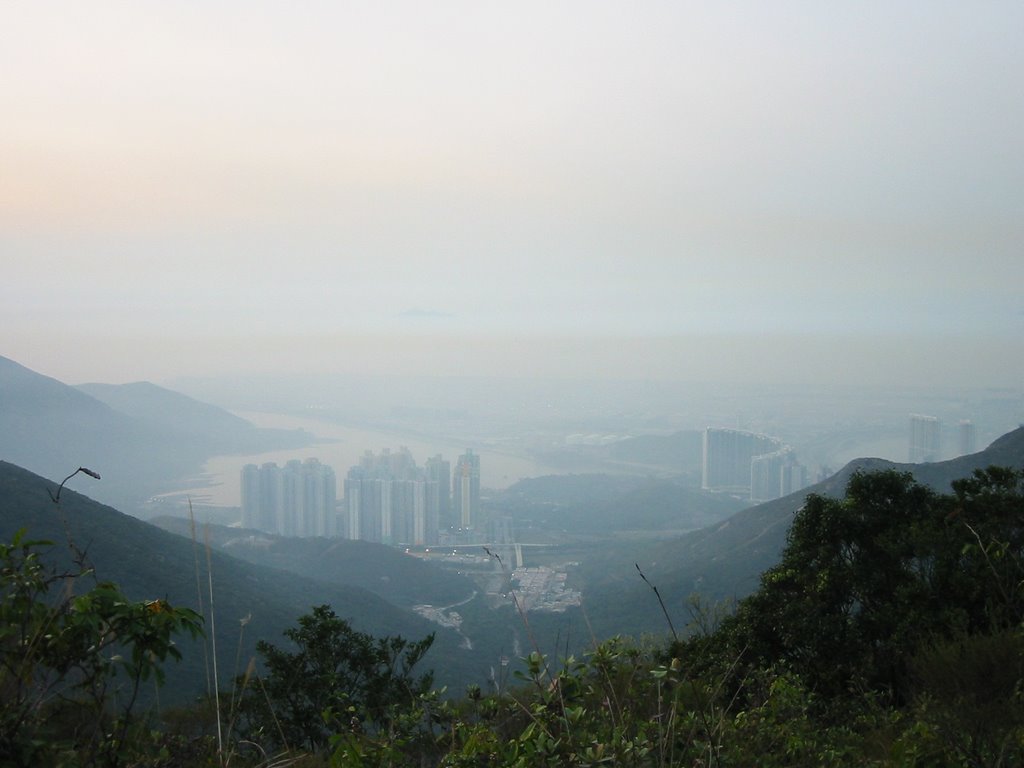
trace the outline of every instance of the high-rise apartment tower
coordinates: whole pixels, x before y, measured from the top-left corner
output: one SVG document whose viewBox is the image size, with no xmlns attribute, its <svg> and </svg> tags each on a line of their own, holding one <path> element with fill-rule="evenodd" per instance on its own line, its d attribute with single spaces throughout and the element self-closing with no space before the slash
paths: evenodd
<svg viewBox="0 0 1024 768">
<path fill-rule="evenodd" d="M 911 414 L 909 418 L 909 446 L 908 457 L 910 463 L 917 463 L 934 462 L 940 460 L 940 433 L 941 427 L 939 419 L 933 416 L 917 414 Z"/>
<path fill-rule="evenodd" d="M 452 492 L 453 508 L 458 527 L 464 530 L 473 528 L 480 522 L 480 458 L 470 450 L 466 452 L 458 458 L 453 475 Z"/>
</svg>

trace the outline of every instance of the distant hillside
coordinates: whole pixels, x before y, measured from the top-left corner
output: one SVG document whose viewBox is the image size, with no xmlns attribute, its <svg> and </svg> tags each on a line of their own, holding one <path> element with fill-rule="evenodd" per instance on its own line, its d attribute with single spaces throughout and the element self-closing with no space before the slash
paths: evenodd
<svg viewBox="0 0 1024 768">
<path fill-rule="evenodd" d="M 588 504 L 602 501 L 640 487 L 645 483 L 644 477 L 602 474 L 563 474 L 526 478 L 518 481 L 494 496 L 493 500 L 513 507 L 517 505 L 528 507 L 544 505 L 559 508 L 577 504 Z"/>
<path fill-rule="evenodd" d="M 586 534 L 642 529 L 679 531 L 703 527 L 719 521 L 748 506 L 748 502 L 728 496 L 703 492 L 676 480 L 600 474 L 546 476 L 521 480 L 488 500 L 492 506 L 516 519 L 517 525 L 562 530 Z"/>
<path fill-rule="evenodd" d="M 619 461 L 656 467 L 673 467 L 679 474 L 699 472 L 701 464 L 703 432 L 694 430 L 687 430 L 664 436 L 656 435 L 637 436 L 618 441 L 607 447 L 609 458 Z"/>
<path fill-rule="evenodd" d="M 272 567 L 335 584 L 349 584 L 369 590 L 397 605 L 408 606 L 419 604 L 439 605 L 456 603 L 471 596 L 475 589 L 473 581 L 386 545 L 341 539 L 279 537 L 257 531 L 210 525 L 208 529 L 211 545 L 240 559 Z M 175 517 L 161 517 L 150 521 L 165 530 L 185 536 L 189 535 L 189 521 Z"/>
<path fill-rule="evenodd" d="M 204 601 L 206 601 L 206 556 L 201 544 L 198 550 L 190 539 L 172 534 L 64 488 L 59 510 L 47 492 L 56 490 L 56 483 L 0 460 L 0 540 L 9 541 L 17 529 L 26 528 L 31 539 L 45 539 L 55 542 L 47 558 L 59 567 L 69 562 L 65 531 L 87 555 L 100 580 L 118 582 L 131 599 L 166 598 L 174 604 L 197 607 L 196 560 L 199 556 Z M 316 604 L 327 603 L 360 630 L 376 634 L 399 634 L 415 640 L 437 630 L 438 640 L 426 663 L 437 670 L 442 684 L 484 678 L 484 666 L 459 648 L 454 633 L 442 629 L 358 586 L 331 584 L 243 561 L 216 550 L 211 553 L 215 597 L 217 639 L 223 683 L 227 682 L 233 670 L 242 619 L 251 614 L 242 645 L 242 666 L 254 652 L 255 640 L 262 638 L 283 643 L 281 632 Z M 183 640 L 186 660 L 174 667 L 168 696 L 179 700 L 199 694 L 206 688 L 202 649 Z M 89 481 L 97 487 L 106 480 Z"/>
<path fill-rule="evenodd" d="M 574 577 L 584 586 L 584 602 L 596 633 L 601 636 L 631 625 L 635 631 L 666 632 L 667 626 L 653 593 L 639 578 L 633 563 L 638 563 L 664 597 L 678 629 L 684 627 L 688 619 L 687 599 L 696 591 L 709 600 L 744 597 L 757 587 L 761 573 L 776 563 L 783 548 L 792 518 L 808 493 L 842 497 L 849 477 L 856 471 L 891 469 L 911 472 L 918 481 L 945 493 L 950 490 L 952 481 L 969 475 L 976 469 L 994 465 L 1024 467 L 1024 427 L 1003 436 L 982 452 L 947 461 L 920 465 L 900 464 L 872 458 L 853 460 L 832 478 L 796 494 L 740 511 L 718 524 L 653 545 L 625 542 L 604 552 L 599 560 L 585 560 Z"/>
<path fill-rule="evenodd" d="M 121 385 L 94 383 L 76 385 L 76 389 L 141 422 L 202 446 L 211 453 L 253 453 L 276 448 L 299 447 L 308 443 L 311 436 L 302 431 L 271 430 L 258 428 L 249 422 L 223 409 L 148 382 L 138 382 Z"/>
<path fill-rule="evenodd" d="M 226 412 L 149 384 L 116 386 L 88 385 L 82 390 L 37 373 L 9 359 L 0 356 L 0 458 L 45 476 L 62 477 L 75 467 L 86 465 L 103 475 L 103 483 L 91 490 L 98 498 L 127 511 L 136 511 L 138 502 L 158 491 L 167 490 L 171 482 L 196 472 L 210 455 L 238 450 L 296 444 L 302 434 L 261 431 Z"/>
<path fill-rule="evenodd" d="M 536 459 L 541 465 L 563 469 L 567 472 L 629 474 L 640 476 L 654 475 L 673 478 L 699 487 L 700 478 L 703 432 L 687 430 L 667 435 L 643 435 L 621 438 L 596 434 L 575 436 L 581 439 L 534 449 Z"/>
<path fill-rule="evenodd" d="M 104 484 L 95 490 L 100 498 L 119 503 L 128 502 L 144 488 L 156 486 L 163 480 L 186 474 L 200 463 L 204 454 L 199 447 L 174 445 L 166 432 L 119 412 L 90 396 L 49 377 L 38 374 L 6 358 L 0 357 L 0 458 L 47 476 L 62 477 L 72 468 L 87 465 L 104 475 Z"/>
</svg>

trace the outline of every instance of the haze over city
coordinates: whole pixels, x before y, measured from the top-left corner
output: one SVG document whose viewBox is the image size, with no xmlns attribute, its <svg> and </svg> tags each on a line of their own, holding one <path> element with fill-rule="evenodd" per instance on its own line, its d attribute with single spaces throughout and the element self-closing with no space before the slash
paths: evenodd
<svg viewBox="0 0 1024 768">
<path fill-rule="evenodd" d="M 0 765 L 658 765 L 1024 765 L 1024 125 L 1024 3 L 646 0 L 452 1 L 43 0 L 0 3 L 0 620 Z"/>
<path fill-rule="evenodd" d="M 364 374 L 757 381 L 903 385 L 1016 386 L 1023 375 L 1024 96 L 1016 84 L 1024 65 L 1020 3 L 778 4 L 582 3 L 191 4 L 42 2 L 4 6 L 0 122 L 0 351 L 35 370 L 68 381 L 124 382 L 242 374 Z"/>
</svg>

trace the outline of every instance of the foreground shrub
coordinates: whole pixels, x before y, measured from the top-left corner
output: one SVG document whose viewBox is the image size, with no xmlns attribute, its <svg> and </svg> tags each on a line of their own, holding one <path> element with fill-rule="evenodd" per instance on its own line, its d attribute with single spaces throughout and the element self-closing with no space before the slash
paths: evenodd
<svg viewBox="0 0 1024 768">
<path fill-rule="evenodd" d="M 74 572 L 55 573 L 47 569 L 42 555 L 51 543 L 26 539 L 23 530 L 8 544 L 0 544 L 0 763 L 7 765 L 115 765 L 127 761 L 137 749 L 152 745 L 149 730 L 136 713 L 141 686 L 151 680 L 156 686 L 164 683 L 163 661 L 181 658 L 172 638 L 178 633 L 201 634 L 201 618 L 190 609 L 174 608 L 163 600 L 131 601 L 112 583 L 100 582 L 77 594 L 93 573 L 81 563 Z"/>
</svg>

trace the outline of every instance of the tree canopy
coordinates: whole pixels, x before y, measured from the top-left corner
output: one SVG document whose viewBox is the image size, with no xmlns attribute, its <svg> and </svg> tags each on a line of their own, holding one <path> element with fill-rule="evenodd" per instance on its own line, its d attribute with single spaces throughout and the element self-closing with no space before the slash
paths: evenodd
<svg viewBox="0 0 1024 768">
<path fill-rule="evenodd" d="M 330 736 L 341 730 L 382 729 L 395 711 L 408 710 L 432 688 L 432 673 L 414 676 L 414 669 L 433 643 L 433 634 L 413 643 L 398 636 L 375 637 L 355 630 L 326 604 L 299 618 L 297 626 L 284 631 L 296 650 L 282 649 L 265 640 L 256 644 L 266 670 L 258 685 L 246 684 L 242 707 L 242 731 L 255 740 L 315 750 L 325 746 Z"/>
<path fill-rule="evenodd" d="M 940 494 L 915 482 L 909 474 L 891 471 L 853 474 L 843 499 L 811 495 L 795 516 L 780 563 L 763 574 L 759 590 L 744 601 L 716 638 L 726 656 L 743 657 L 743 666 L 781 664 L 799 675 L 811 689 L 828 700 L 842 698 L 854 687 L 879 692 L 898 704 L 907 701 L 915 689 L 910 667 L 915 656 L 934 643 L 1019 627 L 1024 614 L 1021 585 L 1024 574 L 1024 472 L 991 467 L 953 484 L 953 494 Z"/>
</svg>

